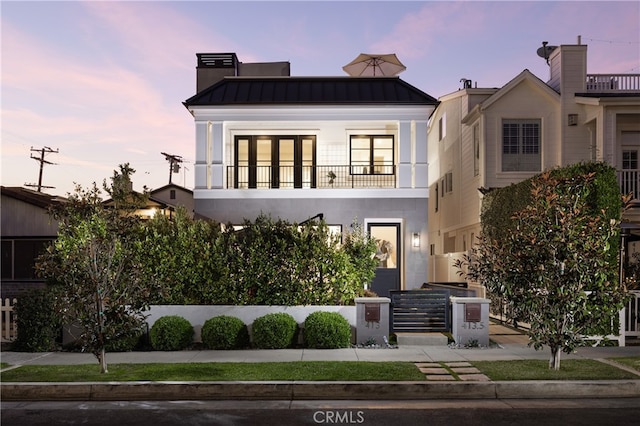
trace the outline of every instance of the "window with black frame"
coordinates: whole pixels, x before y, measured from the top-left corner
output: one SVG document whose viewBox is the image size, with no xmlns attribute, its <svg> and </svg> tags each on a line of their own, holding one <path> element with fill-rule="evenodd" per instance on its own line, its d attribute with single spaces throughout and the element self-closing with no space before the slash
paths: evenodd
<svg viewBox="0 0 640 426">
<path fill-rule="evenodd" d="M 373 174 L 380 175 L 394 175 L 394 137 L 391 135 L 353 135 L 350 139 L 350 173 L 353 175 L 369 175 Z"/>
</svg>

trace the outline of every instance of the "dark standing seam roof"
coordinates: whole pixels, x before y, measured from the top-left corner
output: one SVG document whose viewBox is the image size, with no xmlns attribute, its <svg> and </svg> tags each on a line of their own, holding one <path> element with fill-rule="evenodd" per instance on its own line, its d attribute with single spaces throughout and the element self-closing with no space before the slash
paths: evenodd
<svg viewBox="0 0 640 426">
<path fill-rule="evenodd" d="M 396 77 L 373 77 L 369 78 L 359 77 L 225 77 L 225 78 L 183 102 L 185 106 L 230 105 L 263 105 L 267 104 L 292 105 L 370 105 L 374 104 L 417 105 L 438 105 L 436 99 Z"/>
</svg>

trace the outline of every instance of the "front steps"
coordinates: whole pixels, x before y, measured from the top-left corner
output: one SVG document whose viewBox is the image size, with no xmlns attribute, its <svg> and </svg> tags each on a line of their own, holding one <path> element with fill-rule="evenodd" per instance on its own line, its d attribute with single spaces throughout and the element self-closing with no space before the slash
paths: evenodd
<svg viewBox="0 0 640 426">
<path fill-rule="evenodd" d="M 398 347 L 407 346 L 447 346 L 448 342 L 448 337 L 440 333 L 396 333 Z"/>
</svg>

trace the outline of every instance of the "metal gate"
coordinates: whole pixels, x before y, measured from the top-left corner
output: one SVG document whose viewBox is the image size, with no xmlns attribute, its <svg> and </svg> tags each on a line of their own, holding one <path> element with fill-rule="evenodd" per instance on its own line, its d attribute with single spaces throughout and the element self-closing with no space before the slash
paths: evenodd
<svg viewBox="0 0 640 426">
<path fill-rule="evenodd" d="M 390 333 L 406 333 L 447 332 L 451 331 L 450 316 L 449 290 L 398 290 L 390 292 L 391 300 L 391 316 Z"/>
</svg>

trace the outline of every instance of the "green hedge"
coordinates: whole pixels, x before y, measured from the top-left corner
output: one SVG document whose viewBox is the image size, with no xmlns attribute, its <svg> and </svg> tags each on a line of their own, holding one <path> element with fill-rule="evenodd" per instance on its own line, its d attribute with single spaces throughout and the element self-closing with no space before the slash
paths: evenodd
<svg viewBox="0 0 640 426">
<path fill-rule="evenodd" d="M 206 348 L 211 349 L 227 350 L 234 349 L 243 349 L 249 346 L 249 336 L 247 327 L 241 319 L 235 317 L 222 315 L 208 319 L 203 325 L 201 332 L 202 343 Z"/>
<path fill-rule="evenodd" d="M 305 346 L 311 348 L 329 349 L 349 347 L 351 342 L 351 327 L 348 321 L 340 314 L 336 312 L 332 312 L 316 311 L 307 317 L 304 324 L 304 338 Z"/>
<path fill-rule="evenodd" d="M 172 316 L 164 316 L 155 321 L 150 331 L 151 344 L 154 350 L 169 351 L 176 351 L 186 349 L 191 343 L 193 338 L 194 332 L 192 325 L 185 318 L 174 315 Z"/>
<path fill-rule="evenodd" d="M 41 288 L 27 291 L 18 298 L 17 303 L 14 308 L 16 316 L 17 337 L 13 346 L 14 350 L 29 352 L 42 352 L 54 350 L 56 345 L 55 340 L 59 336 L 61 329 L 60 321 L 54 307 L 55 299 L 53 292 L 50 288 Z"/>
<path fill-rule="evenodd" d="M 298 329 L 298 325 L 296 321 L 290 314 L 284 313 L 271 313 L 258 318 L 253 323 L 252 329 L 254 345 L 258 348 L 263 349 L 280 349 L 292 347 L 295 343 Z"/>
</svg>

